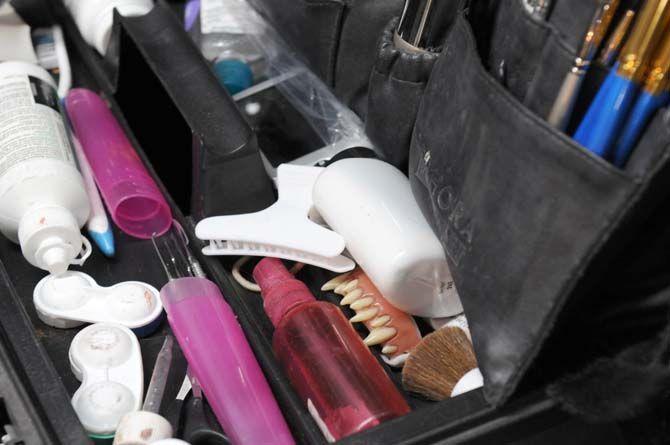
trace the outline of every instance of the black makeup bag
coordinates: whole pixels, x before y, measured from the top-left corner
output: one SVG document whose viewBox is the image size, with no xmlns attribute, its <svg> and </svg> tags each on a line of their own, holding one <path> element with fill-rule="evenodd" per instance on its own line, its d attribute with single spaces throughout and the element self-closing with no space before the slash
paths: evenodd
<svg viewBox="0 0 670 445">
<path fill-rule="evenodd" d="M 431 402 L 402 390 L 400 371 L 380 362 L 413 409 L 409 414 L 343 439 L 340 444 L 428 445 L 441 443 L 547 445 L 608 443 L 612 445 L 668 443 L 667 393 L 668 383 L 668 324 L 670 230 L 664 205 L 670 180 L 667 163 L 670 125 L 664 111 L 655 118 L 625 172 L 615 169 L 551 128 L 541 119 L 570 61 L 595 5 L 581 0 L 557 0 L 549 24 L 529 18 L 517 0 L 456 2 L 450 32 L 437 54 L 417 56 L 395 48 L 392 40 L 393 20 L 403 6 L 401 0 L 256 0 L 285 36 L 359 113 L 367 108 L 366 129 L 390 161 L 408 171 L 416 197 L 446 249 L 471 325 L 478 358 L 487 387 L 441 402 Z M 111 52 L 105 60 L 86 44 L 60 0 L 53 2 L 55 21 L 63 26 L 70 51 L 75 84 L 101 92 L 169 202 L 174 215 L 190 238 L 192 250 L 234 311 L 299 445 L 327 444 L 313 416 L 294 391 L 272 351 L 273 327 L 264 312 L 260 296 L 239 286 L 229 273 L 234 259 L 202 256 L 192 227 L 202 216 L 260 210 L 276 199 L 262 164 L 257 138 L 182 26 L 183 1 L 159 1 L 148 16 L 116 19 Z M 41 322 L 32 303 L 32 289 L 44 273 L 25 262 L 17 246 L 0 237 L 0 428 L 9 424 L 26 444 L 92 444 L 71 407 L 70 398 L 79 385 L 69 366 L 68 347 L 77 330 L 52 329 Z M 105 286 L 126 279 L 142 279 L 160 288 L 167 280 L 148 240 L 135 240 L 116 231 L 117 259 L 91 258 L 83 268 Z M 165 322 L 159 331 L 141 340 L 146 384 L 169 326 Z M 186 365 L 177 352 L 161 413 L 173 422 L 170 406 L 182 383 Z M 338 298 L 319 289 L 333 274 L 307 266 L 299 275 L 318 298 L 338 303 Z M 603 76 L 591 75 L 584 95 L 593 94 Z M 491 73 L 505 59 L 507 80 Z M 491 41 L 493 35 L 510 42 L 504 46 Z M 520 43 L 508 36 L 533 35 Z M 513 49 L 535 60 L 525 61 Z"/>
<path fill-rule="evenodd" d="M 412 136 L 409 174 L 416 197 L 444 247 L 471 327 L 477 356 L 486 381 L 485 396 L 494 405 L 502 404 L 522 385 L 540 385 L 567 409 L 591 419 L 624 419 L 665 406 L 670 386 L 669 340 L 670 274 L 659 265 L 667 261 L 667 204 L 670 175 L 670 115 L 664 110 L 656 114 L 624 171 L 587 151 L 566 135 L 554 129 L 542 118 L 548 111 L 575 54 L 578 41 L 565 39 L 561 14 L 553 24 L 532 18 L 519 0 L 503 0 L 497 5 L 476 5 L 458 14 L 425 88 Z M 583 18 L 585 31 L 596 2 L 556 2 Z M 499 65 L 504 62 L 506 76 L 497 76 Z"/>
</svg>

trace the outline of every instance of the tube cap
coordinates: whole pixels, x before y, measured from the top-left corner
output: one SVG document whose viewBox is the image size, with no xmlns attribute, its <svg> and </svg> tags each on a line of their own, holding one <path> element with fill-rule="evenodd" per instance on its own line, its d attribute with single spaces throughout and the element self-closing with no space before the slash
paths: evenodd
<svg viewBox="0 0 670 445">
<path fill-rule="evenodd" d="M 20 220 L 18 233 L 20 245 L 24 256 L 32 265 L 48 271 L 52 274 L 60 274 L 66 271 L 70 264 L 81 264 L 90 253 L 90 243 L 84 243 L 76 218 L 68 209 L 58 206 L 44 206 L 29 210 Z M 82 244 L 86 247 L 84 256 L 79 260 L 75 259 L 82 251 Z"/>
<path fill-rule="evenodd" d="M 261 260 L 253 270 L 253 277 L 261 289 L 261 294 L 264 300 L 264 309 L 267 315 L 270 319 L 275 327 L 278 325 L 281 320 L 289 311 L 297 306 L 309 302 L 316 300 L 305 284 L 299 280 L 295 279 L 278 258 L 268 258 Z"/>
</svg>

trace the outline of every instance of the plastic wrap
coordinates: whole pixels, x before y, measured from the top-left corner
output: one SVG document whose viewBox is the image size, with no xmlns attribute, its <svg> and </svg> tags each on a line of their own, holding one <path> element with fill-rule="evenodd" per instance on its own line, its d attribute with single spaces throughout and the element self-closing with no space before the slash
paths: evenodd
<svg viewBox="0 0 670 445">
<path fill-rule="evenodd" d="M 321 143 L 312 153 L 297 157 L 293 162 L 303 164 L 317 164 L 348 148 L 357 147 L 374 148 L 365 134 L 363 123 L 355 113 L 341 103 L 328 88 L 297 56 L 288 46 L 277 32 L 264 18 L 260 16 L 246 0 L 203 0 L 201 4 L 201 29 L 195 32 L 194 36 L 200 36 L 200 42 L 205 42 L 202 24 L 207 21 L 208 30 L 212 30 L 212 17 L 203 20 L 203 15 L 212 14 L 212 2 L 219 6 L 217 23 L 222 27 L 215 29 L 219 38 L 239 39 L 242 33 L 247 41 L 244 46 L 255 48 L 251 52 L 261 54 L 262 63 L 254 59 L 254 85 L 233 95 L 238 104 L 271 88 L 276 88 L 287 102 L 302 116 Z M 232 23 L 236 26 L 226 28 L 226 23 Z M 264 69 L 260 72 L 256 69 L 259 65 Z"/>
</svg>

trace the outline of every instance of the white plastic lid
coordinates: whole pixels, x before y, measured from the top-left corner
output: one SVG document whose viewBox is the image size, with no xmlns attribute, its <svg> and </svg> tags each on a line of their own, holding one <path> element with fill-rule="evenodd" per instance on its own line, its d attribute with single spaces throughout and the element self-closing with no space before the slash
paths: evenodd
<svg viewBox="0 0 670 445">
<path fill-rule="evenodd" d="M 484 382 L 483 381 L 483 377 L 478 367 L 466 373 L 457 383 L 452 390 L 451 397 L 455 397 L 462 394 L 469 392 L 482 387 Z"/>
<path fill-rule="evenodd" d="M 58 206 L 45 206 L 34 208 L 25 213 L 19 223 L 19 241 L 24 257 L 33 265 L 56 275 L 66 272 L 70 264 L 82 264 L 91 253 L 90 243 L 81 235 L 79 226 L 75 217 L 68 209 Z M 81 252 L 81 258 L 77 258 Z"/>
</svg>

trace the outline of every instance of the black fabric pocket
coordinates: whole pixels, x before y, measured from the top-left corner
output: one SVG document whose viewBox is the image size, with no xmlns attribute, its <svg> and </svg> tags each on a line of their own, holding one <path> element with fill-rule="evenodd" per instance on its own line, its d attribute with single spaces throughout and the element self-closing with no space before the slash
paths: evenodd
<svg viewBox="0 0 670 445">
<path fill-rule="evenodd" d="M 568 137 L 558 132 L 521 103 L 514 91 L 506 90 L 485 68 L 479 56 L 470 24 L 463 16 L 459 16 L 434 67 L 420 106 L 413 135 L 409 168 L 415 196 L 445 248 L 471 327 L 479 364 L 485 378 L 485 396 L 494 404 L 502 403 L 513 393 L 522 377 L 536 358 L 568 300 L 591 295 L 583 292 L 577 296 L 574 291 L 596 259 L 603 265 L 612 259 L 600 254 L 631 236 L 638 224 L 639 200 L 658 190 L 649 186 L 661 175 L 667 175 L 668 144 L 670 137 L 646 136 L 638 148 L 637 157 L 654 160 L 649 162 L 633 162 L 628 172 L 621 171 L 579 146 Z M 570 353 L 562 350 L 565 363 L 570 361 Z"/>
<path fill-rule="evenodd" d="M 499 81 L 519 100 L 540 116 L 547 116 L 566 74 L 570 69 L 577 51 L 577 39 L 582 39 L 596 6 L 596 2 L 583 2 L 574 6 L 570 29 L 562 29 L 557 27 L 567 28 L 563 20 L 555 26 L 551 23 L 541 20 L 530 15 L 523 5 L 521 0 L 502 0 L 497 10 L 490 37 L 490 50 L 486 59 L 490 70 L 499 74 Z M 566 4 L 571 2 L 558 1 L 553 11 L 562 12 Z M 561 15 L 556 15 L 558 21 Z"/>
<path fill-rule="evenodd" d="M 337 96 L 361 116 L 365 115 L 366 100 L 369 76 L 375 60 L 378 39 L 389 20 L 401 13 L 404 0 L 252 0 L 253 4 L 266 15 L 292 47 L 296 49 L 321 79 L 334 89 Z"/>
<path fill-rule="evenodd" d="M 419 105 L 427 82 L 438 54 L 427 52 L 423 53 L 409 52 L 395 46 L 393 38 L 398 19 L 393 19 L 385 30 L 379 45 L 377 60 L 370 77 L 366 121 L 366 133 L 384 155 L 387 161 L 404 171 L 407 170 L 410 142 Z"/>
</svg>

